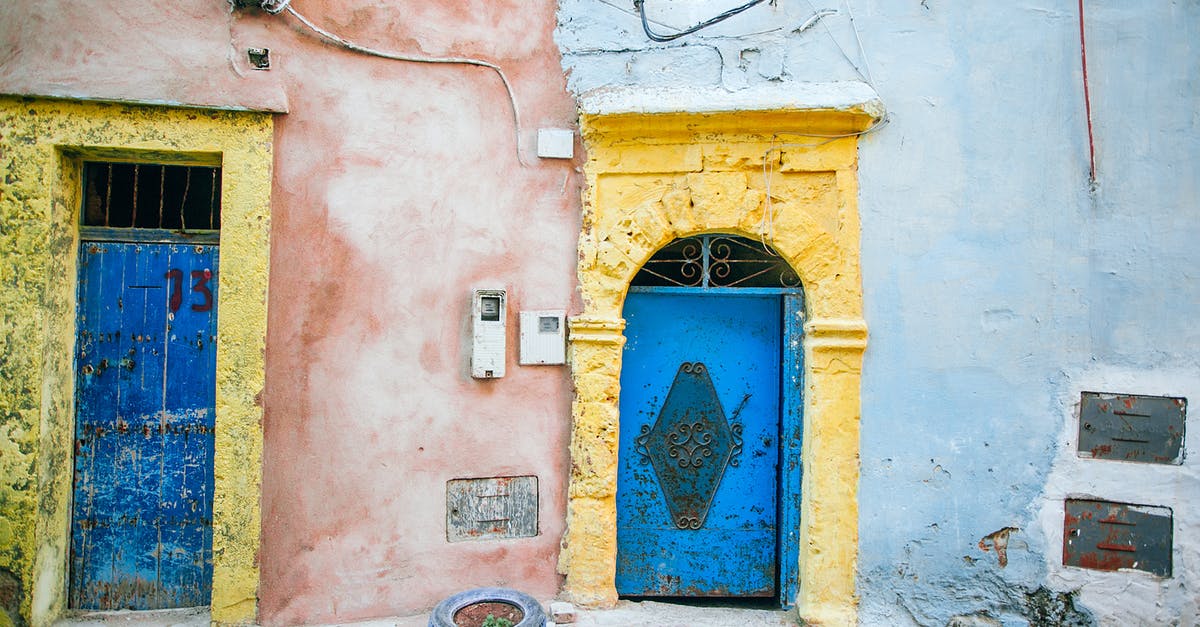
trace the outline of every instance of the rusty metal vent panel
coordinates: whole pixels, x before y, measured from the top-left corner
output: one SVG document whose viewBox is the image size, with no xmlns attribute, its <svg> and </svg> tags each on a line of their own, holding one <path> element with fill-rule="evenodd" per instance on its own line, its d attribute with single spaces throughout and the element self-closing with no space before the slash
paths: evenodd
<svg viewBox="0 0 1200 627">
<path fill-rule="evenodd" d="M 1171 508 L 1081 499 L 1069 499 L 1065 501 L 1063 559 L 1065 565 L 1097 570 L 1112 571 L 1127 569 L 1138 570 L 1169 578 L 1172 573 L 1173 518 Z"/>
<path fill-rule="evenodd" d="M 512 477 L 480 478 L 451 480 L 447 484 L 447 541 L 452 542 L 475 540 L 533 537 L 538 534 L 538 482 L 536 476 L 516 476 Z"/>
<path fill-rule="evenodd" d="M 800 288 L 800 279 L 787 263 L 769 246 L 759 241 L 737 236 L 711 234 L 679 239 L 660 250 L 646 262 L 631 282 L 632 286 L 651 287 L 747 288 Z"/>
<path fill-rule="evenodd" d="M 1182 464 L 1186 403 L 1185 398 L 1110 394 L 1084 391 L 1081 396 L 1078 445 L 1078 456 L 1085 458 L 1128 461 L 1159 464 Z"/>
</svg>

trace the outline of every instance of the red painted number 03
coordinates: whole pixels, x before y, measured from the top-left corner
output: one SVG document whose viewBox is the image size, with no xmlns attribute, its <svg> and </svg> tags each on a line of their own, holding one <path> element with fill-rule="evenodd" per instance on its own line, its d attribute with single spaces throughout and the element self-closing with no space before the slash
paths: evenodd
<svg viewBox="0 0 1200 627">
<path fill-rule="evenodd" d="M 199 293 L 203 300 L 198 303 L 192 303 L 190 307 L 192 311 L 203 312 L 211 310 L 213 305 L 213 295 L 207 284 L 214 274 L 208 269 L 190 271 L 190 277 L 193 282 L 190 291 Z M 178 311 L 182 304 L 183 294 L 183 270 L 174 267 L 166 273 L 165 277 L 171 282 L 169 302 L 169 308 L 172 313 Z"/>
</svg>

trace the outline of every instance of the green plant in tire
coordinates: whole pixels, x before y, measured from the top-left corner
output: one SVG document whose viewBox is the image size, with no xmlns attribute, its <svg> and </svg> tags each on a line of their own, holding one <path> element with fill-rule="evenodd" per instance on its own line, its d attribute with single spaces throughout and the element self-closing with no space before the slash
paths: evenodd
<svg viewBox="0 0 1200 627">
<path fill-rule="evenodd" d="M 501 617 L 502 618 L 497 618 L 492 614 L 488 614 L 480 627 L 513 627 L 513 623 L 509 619 Z"/>
</svg>

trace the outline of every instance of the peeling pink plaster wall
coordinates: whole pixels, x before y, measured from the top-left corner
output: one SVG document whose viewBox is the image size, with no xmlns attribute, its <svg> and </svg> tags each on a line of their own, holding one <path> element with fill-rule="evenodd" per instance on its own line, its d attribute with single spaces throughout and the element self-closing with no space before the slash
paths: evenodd
<svg viewBox="0 0 1200 627">
<path fill-rule="evenodd" d="M 507 585 L 550 598 L 560 587 L 555 562 L 563 526 L 570 390 L 565 367 L 517 367 L 517 311 L 572 306 L 580 179 L 574 163 L 535 157 L 536 128 L 572 126 L 575 116 L 552 39 L 555 3 L 503 2 L 394 3 L 298 2 L 297 9 L 329 30 L 364 45 L 398 51 L 485 58 L 501 65 L 511 78 L 523 117 L 524 168 L 516 161 L 511 113 L 501 82 L 487 68 L 403 63 L 368 57 L 319 43 L 287 16 L 241 18 L 236 26 L 248 46 L 268 47 L 288 87 L 290 113 L 278 121 L 266 409 L 261 618 L 267 625 L 348 620 L 425 610 L 452 592 L 478 585 Z M 539 476 L 540 528 L 537 538 L 455 543 L 446 542 L 445 488 L 451 478 L 532 475 Z M 509 376 L 486 383 L 469 378 L 471 287 L 501 284 L 509 290 Z"/>
<path fill-rule="evenodd" d="M 500 64 L 511 79 L 522 114 L 525 168 L 516 162 L 510 107 L 498 77 L 485 68 L 404 63 L 365 56 L 322 43 L 288 14 L 228 10 L 225 0 L 184 0 L 154 4 L 99 0 L 87 4 L 50 0 L 0 7 L 0 37 L 15 44 L 0 52 L 0 92 L 284 110 L 276 119 L 263 488 L 259 621 L 268 625 L 336 622 L 424 611 L 452 592 L 479 585 L 507 585 L 549 599 L 560 587 L 555 563 L 564 522 L 571 387 L 565 366 L 518 367 L 517 313 L 522 309 L 577 308 L 574 271 L 579 217 L 580 161 L 540 160 L 534 155 L 538 127 L 573 127 L 576 116 L 554 46 L 555 3 L 495 0 L 416 2 L 294 0 L 292 6 L 319 25 L 363 45 L 404 53 L 479 57 Z M 447 543 L 444 487 L 449 479 L 534 474 L 540 479 L 539 536 L 525 539 Z M 478 382 L 469 376 L 471 287 L 503 285 L 510 296 L 507 377 Z M 270 48 L 272 69 L 251 70 L 244 59 L 247 47 Z"/>
</svg>

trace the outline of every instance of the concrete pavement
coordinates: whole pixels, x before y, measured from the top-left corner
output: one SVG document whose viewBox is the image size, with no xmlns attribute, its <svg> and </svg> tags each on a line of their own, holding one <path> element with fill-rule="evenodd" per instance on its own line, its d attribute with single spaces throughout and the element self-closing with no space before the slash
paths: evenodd
<svg viewBox="0 0 1200 627">
<path fill-rule="evenodd" d="M 615 608 L 604 610 L 591 610 L 577 609 L 574 625 L 580 627 L 776 627 L 796 625 L 794 611 L 718 606 L 687 605 L 648 601 L 621 601 Z M 187 608 L 185 609 L 142 612 L 123 611 L 83 613 L 59 620 L 54 627 L 209 627 L 209 613 L 207 608 Z M 337 623 L 311 627 L 427 627 L 428 613 L 404 617 L 394 617 L 347 623 Z"/>
</svg>

